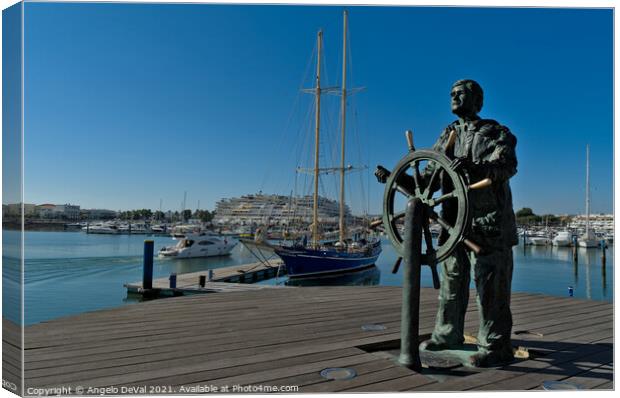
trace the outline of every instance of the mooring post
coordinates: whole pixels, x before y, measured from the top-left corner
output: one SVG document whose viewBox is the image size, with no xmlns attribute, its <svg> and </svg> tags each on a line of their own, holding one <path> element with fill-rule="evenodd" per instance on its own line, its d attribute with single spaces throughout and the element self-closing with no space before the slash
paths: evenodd
<svg viewBox="0 0 620 398">
<path fill-rule="evenodd" d="M 527 231 L 524 227 L 523 232 L 523 245 L 524 255 L 526 252 L 526 247 L 527 235 Z"/>
<path fill-rule="evenodd" d="M 202 288 L 206 287 L 205 286 L 206 280 L 206 276 L 204 275 L 200 275 L 199 278 L 199 286 Z"/>
<path fill-rule="evenodd" d="M 144 248 L 143 271 L 143 289 L 152 289 L 153 271 L 153 264 L 154 244 L 154 240 L 144 240 Z"/>
<path fill-rule="evenodd" d="M 177 274 L 175 273 L 171 273 L 169 277 L 169 287 L 173 289 L 175 289 L 177 285 Z"/>
<path fill-rule="evenodd" d="M 87 222 L 86 229 L 86 233 L 89 234 L 89 224 L 90 224 L 88 220 Z"/>
<path fill-rule="evenodd" d="M 573 236 L 573 262 L 576 264 L 578 261 L 578 240 L 576 236 Z"/>
<path fill-rule="evenodd" d="M 403 299 L 401 313 L 401 349 L 399 363 L 415 371 L 421 371 L 421 364 L 419 352 L 419 309 L 420 303 L 421 265 L 420 260 L 422 248 L 422 228 L 423 204 L 418 198 L 408 201 L 405 219 L 404 252 L 403 289 Z"/>
<path fill-rule="evenodd" d="M 600 239 L 600 246 L 602 250 L 601 260 L 602 262 L 603 268 L 606 264 L 606 242 L 603 238 L 601 241 Z"/>
</svg>

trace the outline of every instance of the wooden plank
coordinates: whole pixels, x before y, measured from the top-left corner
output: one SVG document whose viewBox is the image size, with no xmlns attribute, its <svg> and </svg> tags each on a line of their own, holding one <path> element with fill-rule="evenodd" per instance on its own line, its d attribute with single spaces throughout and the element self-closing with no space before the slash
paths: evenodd
<svg viewBox="0 0 620 398">
<path fill-rule="evenodd" d="M 271 323 L 262 324 L 260 328 L 247 329 L 255 325 L 252 324 L 244 324 L 245 327 L 239 327 L 224 333 L 216 333 L 222 328 L 214 327 L 215 337 L 209 336 L 197 329 L 190 333 L 181 333 L 177 335 L 128 337 L 115 342 L 114 347 L 110 348 L 110 342 L 77 344 L 69 347 L 61 346 L 55 346 L 47 348 L 40 348 L 28 353 L 27 362 L 38 360 L 51 359 L 88 355 L 148 347 L 172 347 L 204 341 L 214 345 L 224 342 L 230 343 L 238 341 L 247 341 L 246 336 L 251 336 L 254 340 L 277 339 L 281 338 L 283 334 L 277 334 L 280 330 L 285 335 L 289 335 L 297 331 L 309 331 L 313 333 L 313 329 L 324 328 L 325 333 L 346 328 L 350 332 L 361 332 L 361 325 L 371 319 L 381 316 L 386 322 L 398 320 L 398 315 L 392 314 L 391 319 L 387 318 L 379 312 L 371 312 L 359 314 L 352 313 L 346 320 L 335 318 L 329 319 L 322 322 L 296 323 L 290 325 L 285 323 L 280 325 Z M 326 325 L 332 326 L 327 329 Z"/>
<path fill-rule="evenodd" d="M 441 387 L 431 385 L 430 390 L 459 391 L 487 389 L 491 389 L 495 390 L 496 386 L 504 384 L 507 380 L 511 380 L 528 373 L 533 372 L 539 373 L 553 365 L 557 365 L 566 364 L 587 356 L 604 352 L 609 351 L 609 347 L 603 347 L 592 344 L 582 344 L 576 342 L 572 343 L 564 343 L 564 348 L 558 350 L 544 357 L 521 361 L 516 362 L 499 369 L 488 370 L 462 379 L 441 383 Z M 519 390 L 525 389 L 516 383 L 509 381 L 509 386 L 504 389 Z"/>
<path fill-rule="evenodd" d="M 352 393 L 357 392 L 393 392 L 406 391 L 413 388 L 424 390 L 430 386 L 437 385 L 437 381 L 433 380 L 422 374 L 415 374 L 406 376 L 387 380 L 365 385 L 342 390 L 342 392 Z"/>
<path fill-rule="evenodd" d="M 297 365 L 247 373 L 238 374 L 234 376 L 230 377 L 215 379 L 206 378 L 196 382 L 198 383 L 210 383 L 222 385 L 236 385 L 259 384 L 274 378 L 274 374 L 280 377 L 292 377 L 312 372 L 319 372 L 325 368 L 338 367 L 353 367 L 360 364 L 378 360 L 373 354 L 364 353 L 348 357 L 340 358 L 324 361 L 320 361 L 308 363 L 301 363 Z"/>
<path fill-rule="evenodd" d="M 293 338 L 283 339 L 282 335 L 277 335 L 270 341 L 264 341 L 260 338 L 241 339 L 239 345 L 226 344 L 226 337 L 216 342 L 209 342 L 210 352 L 194 356 L 194 353 L 185 353 L 185 355 L 174 355 L 171 353 L 166 353 L 166 366 L 171 367 L 177 365 L 182 366 L 194 359 L 203 360 L 207 357 L 211 358 L 213 353 L 222 352 L 228 355 L 235 351 L 251 349 L 259 347 L 281 346 L 284 340 L 287 346 L 305 344 L 311 343 L 317 349 L 320 344 L 316 343 L 327 343 L 332 342 L 333 338 L 351 340 L 357 336 L 364 337 L 369 334 L 356 327 L 354 333 L 336 326 L 333 330 L 319 335 L 312 333 L 306 338 L 301 330 L 300 335 Z M 152 361 L 148 356 L 144 357 L 135 356 L 127 366 L 116 366 L 112 368 L 107 367 L 103 371 L 107 373 L 121 374 L 129 372 L 134 372 L 144 369 L 150 369 L 158 363 Z M 83 373 L 79 372 L 62 375 L 51 375 L 45 370 L 46 377 L 35 380 L 41 383 L 47 383 L 48 380 L 53 381 L 65 381 L 69 378 L 80 377 Z M 51 368 L 51 374 L 59 371 L 53 367 L 58 366 L 57 361 L 49 360 L 54 364 Z M 200 350 L 200 339 L 194 346 L 194 351 Z M 26 369 L 30 372 L 30 365 L 27 363 Z M 285 330 L 286 333 L 294 333 L 294 331 L 289 330 Z M 96 360 L 96 358 L 90 358 L 90 360 Z M 379 335 L 377 332 L 372 334 Z"/>
<path fill-rule="evenodd" d="M 613 369 L 607 369 L 601 366 L 565 378 L 561 377 L 557 380 L 573 383 L 579 386 L 583 389 L 594 389 L 613 380 Z M 541 384 L 534 389 L 543 389 Z"/>
<path fill-rule="evenodd" d="M 371 372 L 357 372 L 358 376 L 352 380 L 336 381 L 329 381 L 308 385 L 300 391 L 304 392 L 321 393 L 345 391 L 378 383 L 389 381 L 400 378 L 415 375 L 415 372 L 405 367 L 398 366 L 389 360 L 377 360 L 372 364 L 380 364 L 384 366 L 387 364 L 392 365 L 383 369 L 378 369 Z M 352 367 L 357 371 L 359 367 Z"/>
<path fill-rule="evenodd" d="M 264 381 L 272 385 L 294 385 L 299 386 L 301 392 L 307 392 L 336 391 L 335 387 L 341 383 L 348 383 L 345 381 L 327 380 L 320 375 L 320 372 L 311 372 L 292 377 L 280 378 Z M 395 363 L 391 361 L 377 358 L 375 361 L 359 364 L 352 367 L 356 372 L 359 378 L 369 374 L 386 369 L 397 367 Z M 405 368 L 400 368 L 407 372 L 412 372 Z"/>
<path fill-rule="evenodd" d="M 149 379 L 141 380 L 137 385 L 144 384 L 181 386 L 179 385 L 189 385 L 200 382 L 204 380 L 218 380 L 230 377 L 235 377 L 241 374 L 249 374 L 259 372 L 267 372 L 271 371 L 275 374 L 278 374 L 280 369 L 303 364 L 338 360 L 351 357 L 356 358 L 361 355 L 366 353 L 356 348 L 344 348 L 346 349 L 323 351 L 301 355 L 297 355 L 281 358 L 276 361 L 264 361 L 235 366 L 221 367 L 204 371 L 200 371 L 171 376 L 154 378 L 148 373 L 146 375 Z"/>
<path fill-rule="evenodd" d="M 603 384 L 595 388 L 598 390 L 614 390 L 614 382 L 612 381 Z"/>
<path fill-rule="evenodd" d="M 41 332 L 33 336 L 28 332 L 26 336 L 26 345 L 28 349 L 46 346 L 60 345 L 64 342 L 74 343 L 81 341 L 91 341 L 102 337 L 112 339 L 119 335 L 130 333 L 137 335 L 141 333 L 147 334 L 152 332 L 154 334 L 158 331 L 171 332 L 171 326 L 176 326 L 181 318 L 188 327 L 207 324 L 214 325 L 223 322 L 240 319 L 249 322 L 256 320 L 266 320 L 264 315 L 258 306 L 248 307 L 243 306 L 229 307 L 223 312 L 211 310 L 207 302 L 200 311 L 178 312 L 169 317 L 152 322 L 145 322 L 135 317 L 135 322 L 124 325 L 116 325 L 112 329 L 102 324 L 99 331 L 95 325 L 89 330 L 80 330 L 79 328 L 68 330 L 64 333 L 58 333 L 56 328 L 50 328 L 56 333 L 45 334 Z M 344 305 L 324 304 L 305 311 L 294 308 L 285 309 L 278 315 L 284 322 L 302 317 L 307 318 L 333 316 L 337 313 L 342 313 L 345 317 L 347 313 L 358 311 L 360 306 L 373 303 L 376 299 L 358 300 L 354 303 L 348 302 Z M 369 307 L 373 309 L 380 308 L 389 309 L 390 305 L 399 304 L 395 301 L 391 302 L 384 299 L 382 305 Z"/>
<path fill-rule="evenodd" d="M 529 371 L 522 375 L 489 384 L 475 387 L 477 391 L 486 390 L 524 390 L 533 389 L 539 386 L 546 381 L 556 381 L 561 380 L 567 376 L 573 376 L 596 367 L 613 359 L 611 344 L 607 347 L 601 348 L 600 351 L 572 360 L 559 363 L 552 361 L 550 365 L 535 372 Z"/>
</svg>

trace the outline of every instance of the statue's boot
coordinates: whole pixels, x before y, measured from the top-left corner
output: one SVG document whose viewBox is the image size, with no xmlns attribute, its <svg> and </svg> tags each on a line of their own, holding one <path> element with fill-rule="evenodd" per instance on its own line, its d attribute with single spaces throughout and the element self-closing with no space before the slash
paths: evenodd
<svg viewBox="0 0 620 398">
<path fill-rule="evenodd" d="M 458 349 L 462 348 L 462 344 L 450 344 L 443 342 L 439 342 L 431 338 L 422 342 L 419 347 L 420 350 L 433 351 L 438 351 L 447 350 Z"/>
<path fill-rule="evenodd" d="M 507 349 L 503 350 L 495 351 L 480 350 L 475 354 L 469 357 L 469 363 L 471 366 L 484 368 L 485 367 L 494 367 L 508 364 L 514 361 L 514 355 L 511 349 Z"/>
</svg>

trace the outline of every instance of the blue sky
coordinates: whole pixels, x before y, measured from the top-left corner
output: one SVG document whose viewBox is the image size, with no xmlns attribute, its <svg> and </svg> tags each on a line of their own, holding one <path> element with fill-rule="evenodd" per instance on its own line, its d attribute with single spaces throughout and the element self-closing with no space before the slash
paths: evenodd
<svg viewBox="0 0 620 398">
<path fill-rule="evenodd" d="M 114 4 L 61 4 L 27 3 L 25 10 L 25 197 L 26 203 L 74 203 L 86 208 L 159 208 L 179 210 L 186 190 L 188 207 L 213 209 L 217 199 L 260 191 L 289 194 L 294 185 L 294 168 L 308 159 L 311 97 L 299 94 L 299 87 L 311 87 L 311 59 L 319 27 L 324 30 L 326 85 L 340 85 L 342 8 L 337 6 L 250 6 Z M 449 106 L 449 88 L 457 78 L 474 78 L 485 89 L 485 104 L 480 116 L 498 120 L 517 135 L 518 173 L 511 181 L 516 209 L 528 206 L 538 213 L 578 213 L 584 211 L 586 142 L 591 146 L 592 212 L 612 212 L 613 190 L 613 17 L 612 10 L 382 7 L 348 7 L 352 73 L 348 83 L 366 88 L 350 100 L 349 124 L 355 132 L 347 145 L 349 162 L 392 168 L 405 152 L 404 129 L 413 129 L 417 147 L 430 147 L 441 130 L 454 119 Z M 384 188 L 366 173 L 352 175 L 349 196 L 356 213 L 363 209 L 362 198 L 370 197 L 370 212 L 379 213 Z M 325 98 L 325 126 L 337 126 L 337 98 Z M 326 141 L 323 165 L 331 165 L 333 148 Z M 369 193 L 352 195 L 362 184 Z M 336 137 L 336 130 L 326 130 L 325 138 Z"/>
</svg>

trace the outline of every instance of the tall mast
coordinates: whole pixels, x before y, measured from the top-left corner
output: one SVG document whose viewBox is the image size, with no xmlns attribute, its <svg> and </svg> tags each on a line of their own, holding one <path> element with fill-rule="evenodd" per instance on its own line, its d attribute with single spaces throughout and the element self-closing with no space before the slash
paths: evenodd
<svg viewBox="0 0 620 398">
<path fill-rule="evenodd" d="M 586 239 L 589 239 L 589 229 L 590 207 L 590 195 L 589 172 L 589 143 L 586 146 L 586 232 L 585 230 Z"/>
<path fill-rule="evenodd" d="M 320 120 L 320 102 L 321 94 L 320 79 L 321 63 L 322 41 L 322 30 L 319 30 L 317 38 L 317 63 L 315 96 L 316 98 L 315 137 L 315 156 L 314 179 L 313 211 L 312 236 L 312 243 L 313 247 L 318 247 L 318 194 L 319 172 L 319 142 Z"/>
<path fill-rule="evenodd" d="M 341 125 L 341 154 L 340 177 L 340 192 L 339 215 L 339 240 L 340 244 L 344 244 L 346 234 L 344 217 L 345 201 L 345 138 L 346 116 L 346 89 L 347 41 L 347 20 L 348 14 L 345 9 L 343 20 L 343 50 L 342 73 L 341 113 L 342 124 Z"/>
</svg>

